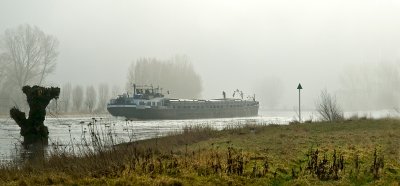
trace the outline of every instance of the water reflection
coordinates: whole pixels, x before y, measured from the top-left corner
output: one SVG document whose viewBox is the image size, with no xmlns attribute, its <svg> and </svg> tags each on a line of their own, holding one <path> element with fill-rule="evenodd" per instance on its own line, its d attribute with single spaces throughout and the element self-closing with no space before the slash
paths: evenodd
<svg viewBox="0 0 400 186">
<path fill-rule="evenodd" d="M 21 152 L 20 157 L 22 161 L 28 161 L 33 164 L 36 163 L 43 161 L 47 154 L 47 151 L 48 145 L 43 143 L 36 143 L 34 144 L 26 145 L 22 145 L 23 150 Z"/>
<path fill-rule="evenodd" d="M 247 123 L 256 124 L 286 124 L 293 120 L 295 116 L 295 112 L 274 112 L 262 111 L 259 116 L 255 117 L 241 118 L 200 119 L 188 120 L 157 120 L 135 121 L 128 121 L 122 118 L 116 118 L 105 115 L 100 115 L 93 117 L 67 117 L 55 116 L 51 118 L 46 118 L 45 124 L 49 130 L 49 146 L 41 148 L 34 148 L 31 152 L 30 148 L 26 149 L 20 147 L 21 138 L 19 132 L 19 128 L 12 120 L 5 118 L 0 120 L 0 159 L 2 162 L 13 161 L 16 155 L 18 158 L 25 159 L 30 157 L 34 154 L 38 156 L 45 156 L 50 153 L 57 152 L 66 152 L 76 154 L 81 152 L 86 148 L 96 148 L 96 146 L 115 144 L 126 142 L 130 142 L 144 139 L 155 138 L 181 131 L 185 126 L 202 125 L 206 125 L 216 129 L 220 130 L 228 126 L 242 125 Z M 303 112 L 304 119 L 312 118 L 316 118 L 316 112 Z M 375 117 L 383 117 L 387 116 L 387 112 L 379 112 Z M 98 137 L 93 139 L 93 133 Z"/>
<path fill-rule="evenodd" d="M 48 155 L 48 145 L 44 143 L 38 143 L 26 145 L 24 145 L 22 143 L 18 144 L 15 144 L 15 145 L 7 159 L 3 159 L 1 162 L 4 164 L 12 164 L 17 165 L 15 166 L 21 165 L 26 163 L 34 165 L 38 164 L 42 164 L 44 160 Z"/>
</svg>

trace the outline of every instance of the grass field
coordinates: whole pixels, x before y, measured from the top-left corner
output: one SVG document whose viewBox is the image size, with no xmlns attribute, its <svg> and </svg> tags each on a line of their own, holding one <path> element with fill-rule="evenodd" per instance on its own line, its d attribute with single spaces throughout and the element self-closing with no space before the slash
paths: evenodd
<svg viewBox="0 0 400 186">
<path fill-rule="evenodd" d="M 323 122 L 302 124 L 261 126 L 249 124 L 244 126 L 237 126 L 233 125 L 221 131 L 216 131 L 207 126 L 187 127 L 183 133 L 160 138 L 119 145 L 109 149 L 102 149 L 91 151 L 80 156 L 72 155 L 61 151 L 53 154 L 48 158 L 33 158 L 20 165 L 16 164 L 4 165 L 0 169 L 0 185 L 7 185 L 400 185 L 400 121 L 396 119 L 355 119 L 332 123 Z"/>
</svg>

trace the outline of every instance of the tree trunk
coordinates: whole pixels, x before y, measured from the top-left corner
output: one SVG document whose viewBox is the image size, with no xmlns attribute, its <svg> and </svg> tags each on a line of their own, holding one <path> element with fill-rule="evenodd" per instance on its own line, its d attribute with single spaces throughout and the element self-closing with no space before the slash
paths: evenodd
<svg viewBox="0 0 400 186">
<path fill-rule="evenodd" d="M 60 88 L 56 87 L 46 88 L 38 86 L 29 87 L 29 86 L 25 86 L 21 89 L 26 96 L 30 109 L 28 118 L 27 119 L 25 113 L 14 107 L 10 111 L 10 115 L 21 128 L 20 134 L 25 138 L 23 144 L 27 145 L 41 142 L 43 144 L 48 144 L 48 128 L 44 124 L 45 117 L 46 113 L 46 108 L 49 103 L 51 99 L 58 99 L 60 92 Z"/>
</svg>

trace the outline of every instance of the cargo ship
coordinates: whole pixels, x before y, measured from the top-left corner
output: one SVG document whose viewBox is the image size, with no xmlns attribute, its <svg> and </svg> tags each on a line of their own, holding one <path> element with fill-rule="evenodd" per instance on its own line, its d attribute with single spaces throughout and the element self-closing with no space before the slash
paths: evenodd
<svg viewBox="0 0 400 186">
<path fill-rule="evenodd" d="M 107 109 L 110 114 L 117 117 L 123 117 L 130 120 L 141 119 L 149 120 L 156 119 L 190 119 L 213 118 L 249 117 L 258 115 L 259 102 L 255 100 L 255 96 L 243 99 L 243 92 L 236 90 L 233 94 L 233 98 L 226 98 L 226 93 L 223 91 L 223 97 L 218 99 L 203 100 L 201 99 L 174 99 L 165 97 L 162 93 L 162 89 L 149 86 L 140 86 L 133 85 L 133 94 L 131 95 L 127 93 L 120 95 L 115 99 L 111 99 L 107 105 Z"/>
</svg>

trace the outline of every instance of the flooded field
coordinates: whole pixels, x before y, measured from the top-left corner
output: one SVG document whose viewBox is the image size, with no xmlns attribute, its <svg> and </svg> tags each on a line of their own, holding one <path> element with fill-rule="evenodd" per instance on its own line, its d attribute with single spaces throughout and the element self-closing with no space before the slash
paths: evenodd
<svg viewBox="0 0 400 186">
<path fill-rule="evenodd" d="M 91 117 L 86 117 L 60 116 L 54 115 L 51 117 L 46 118 L 45 124 L 49 130 L 49 147 L 56 146 L 67 147 L 72 144 L 77 145 L 81 145 L 90 140 L 90 133 L 94 132 L 103 137 L 112 137 L 114 144 L 145 139 L 160 137 L 166 135 L 176 132 L 180 132 L 184 127 L 195 126 L 210 126 L 216 129 L 220 130 L 228 126 L 240 126 L 248 123 L 255 124 L 287 124 L 296 117 L 296 113 L 292 112 L 282 112 L 260 111 L 258 117 L 236 118 L 202 119 L 186 120 L 151 120 L 127 121 L 122 118 L 116 118 L 109 115 L 95 115 Z M 21 151 L 21 146 L 22 138 L 19 133 L 19 128 L 11 118 L 0 118 L 0 160 L 5 161 L 9 160 Z M 356 113 L 360 116 L 375 117 L 381 117 L 392 116 L 393 113 L 385 111 L 364 114 Z M 318 118 L 316 112 L 305 112 L 301 114 L 305 120 L 314 119 Z M 349 116 L 355 113 L 348 113 Z"/>
</svg>

